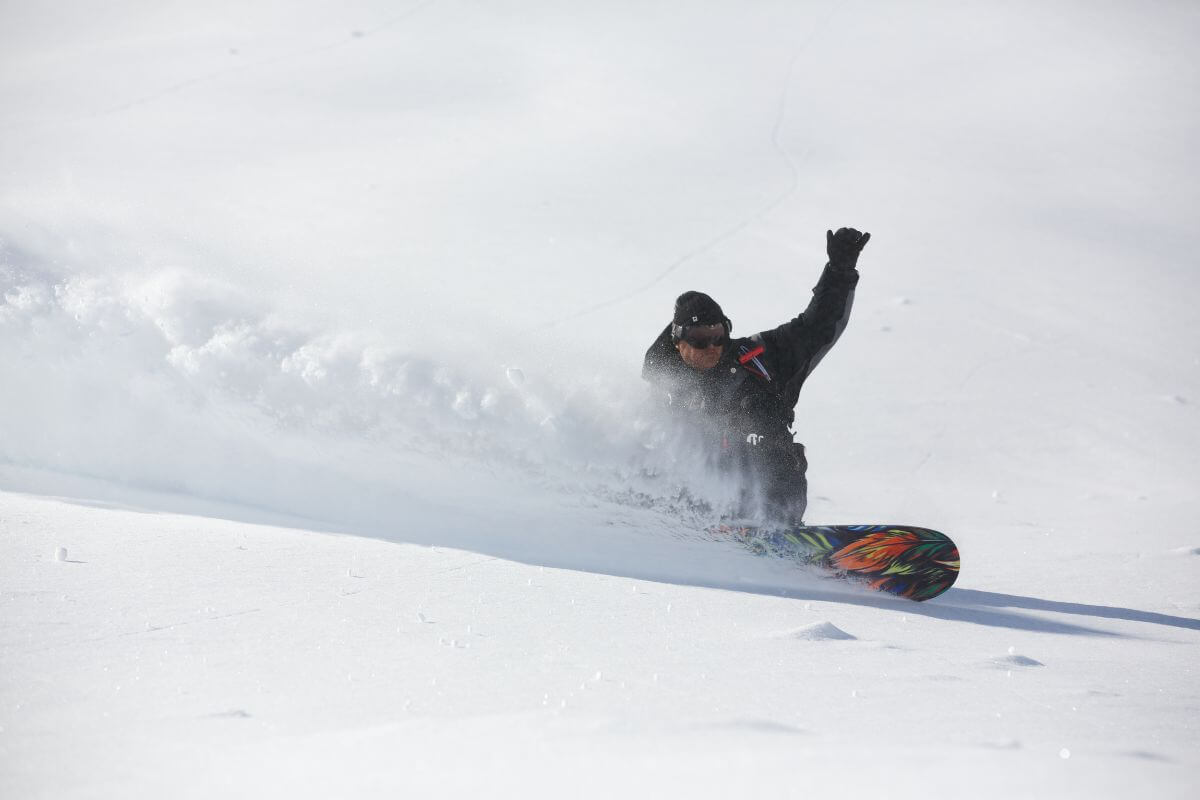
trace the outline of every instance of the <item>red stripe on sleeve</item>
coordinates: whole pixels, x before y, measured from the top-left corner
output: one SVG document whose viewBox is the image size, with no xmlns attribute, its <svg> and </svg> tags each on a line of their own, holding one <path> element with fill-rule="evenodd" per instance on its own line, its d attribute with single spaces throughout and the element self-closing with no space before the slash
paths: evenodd
<svg viewBox="0 0 1200 800">
<path fill-rule="evenodd" d="M 739 361 L 741 364 L 745 364 L 759 355 L 765 352 L 765 346 L 760 345 L 744 355 L 739 357 Z"/>
</svg>

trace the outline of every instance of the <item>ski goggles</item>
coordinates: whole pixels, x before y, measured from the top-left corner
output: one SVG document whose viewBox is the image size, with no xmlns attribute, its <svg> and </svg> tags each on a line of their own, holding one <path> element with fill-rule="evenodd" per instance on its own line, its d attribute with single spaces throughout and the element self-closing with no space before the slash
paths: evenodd
<svg viewBox="0 0 1200 800">
<path fill-rule="evenodd" d="M 710 347 L 722 346 L 729 340 L 723 325 L 720 330 L 716 332 L 708 331 L 694 331 L 691 326 L 681 326 L 674 332 L 676 340 L 682 340 L 692 347 L 698 349 L 706 349 Z M 714 326 L 703 326 L 710 329 Z"/>
</svg>

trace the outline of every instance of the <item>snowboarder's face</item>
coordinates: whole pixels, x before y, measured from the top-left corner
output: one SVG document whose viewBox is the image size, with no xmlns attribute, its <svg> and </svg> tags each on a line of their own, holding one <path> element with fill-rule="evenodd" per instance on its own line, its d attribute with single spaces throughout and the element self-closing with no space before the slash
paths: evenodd
<svg viewBox="0 0 1200 800">
<path fill-rule="evenodd" d="M 719 324 L 704 326 L 688 326 L 687 337 L 677 342 L 676 347 L 684 363 L 693 368 L 702 371 L 708 370 L 716 366 L 722 356 L 727 339 L 724 326 Z M 695 345 L 706 345 L 701 347 Z"/>
</svg>

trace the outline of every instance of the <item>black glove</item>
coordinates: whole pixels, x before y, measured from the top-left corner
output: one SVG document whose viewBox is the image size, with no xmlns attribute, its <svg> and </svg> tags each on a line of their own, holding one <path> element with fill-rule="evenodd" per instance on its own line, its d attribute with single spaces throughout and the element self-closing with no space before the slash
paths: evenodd
<svg viewBox="0 0 1200 800">
<path fill-rule="evenodd" d="M 827 231 L 827 251 L 829 259 L 829 263 L 838 269 L 850 269 L 855 268 L 860 252 L 870 239 L 870 233 L 862 233 L 852 228 L 839 228 L 835 234 L 832 230 Z"/>
</svg>

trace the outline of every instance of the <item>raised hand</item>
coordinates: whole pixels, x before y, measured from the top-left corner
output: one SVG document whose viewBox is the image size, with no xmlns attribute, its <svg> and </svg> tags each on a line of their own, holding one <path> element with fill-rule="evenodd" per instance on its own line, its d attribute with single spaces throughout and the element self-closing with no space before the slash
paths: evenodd
<svg viewBox="0 0 1200 800">
<path fill-rule="evenodd" d="M 864 233 L 852 228 L 839 228 L 836 233 L 831 230 L 827 231 L 827 251 L 830 264 L 840 269 L 851 269 L 855 267 L 860 253 L 871 237 L 870 233 Z"/>
</svg>

